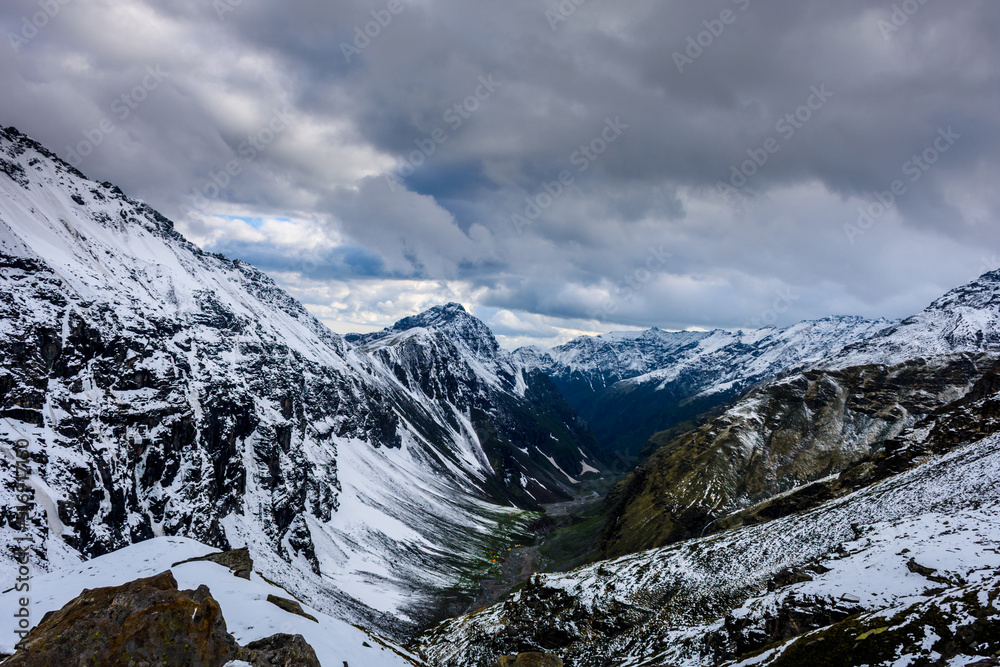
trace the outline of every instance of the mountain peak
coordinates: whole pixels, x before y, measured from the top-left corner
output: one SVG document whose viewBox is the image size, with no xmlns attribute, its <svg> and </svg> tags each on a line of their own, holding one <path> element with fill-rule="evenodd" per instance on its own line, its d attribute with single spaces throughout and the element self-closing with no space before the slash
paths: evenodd
<svg viewBox="0 0 1000 667">
<path fill-rule="evenodd" d="M 346 338 L 349 342 L 365 344 L 387 340 L 405 332 L 416 330 L 426 330 L 432 335 L 437 334 L 445 336 L 449 340 L 466 348 L 480 358 L 496 359 L 503 353 L 490 328 L 483 322 L 468 312 L 462 304 L 455 302 L 450 302 L 445 304 L 434 306 L 420 313 L 403 318 L 391 326 L 378 332 L 366 334 L 348 334 Z"/>
<path fill-rule="evenodd" d="M 469 313 L 462 304 L 454 302 L 432 307 L 418 314 L 404 318 L 396 322 L 390 329 L 397 331 L 403 331 L 415 328 L 442 328 L 458 322 L 474 322 L 486 327 L 480 321 Z"/>
</svg>

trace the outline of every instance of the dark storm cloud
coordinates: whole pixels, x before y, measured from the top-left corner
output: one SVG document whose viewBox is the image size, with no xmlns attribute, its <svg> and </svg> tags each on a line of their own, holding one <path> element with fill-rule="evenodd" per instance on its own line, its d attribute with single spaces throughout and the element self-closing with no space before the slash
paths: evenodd
<svg viewBox="0 0 1000 667">
<path fill-rule="evenodd" d="M 481 305 L 571 319 L 644 326 L 743 326 L 786 294 L 782 322 L 837 313 L 904 316 L 946 289 L 991 268 L 998 246 L 1000 103 L 1000 6 L 987 0 L 876 2 L 721 0 L 706 2 L 486 0 L 475 4 L 450 0 L 344 2 L 224 0 L 209 2 L 53 0 L 60 8 L 32 38 L 0 56 L 0 116 L 65 154 L 108 116 L 116 125 L 80 168 L 116 182 L 178 218 L 197 237 L 200 214 L 238 211 L 321 219 L 336 245 L 315 280 L 463 280 Z M 268 242 L 206 235 L 213 245 L 279 271 L 295 271 L 299 252 Z M 151 65 L 170 74 L 126 119 L 115 118 L 111 105 L 138 85 Z M 0 8 L 4 33 L 17 35 L 41 4 L 15 0 Z M 292 120 L 249 158 L 245 146 L 284 108 Z"/>
</svg>

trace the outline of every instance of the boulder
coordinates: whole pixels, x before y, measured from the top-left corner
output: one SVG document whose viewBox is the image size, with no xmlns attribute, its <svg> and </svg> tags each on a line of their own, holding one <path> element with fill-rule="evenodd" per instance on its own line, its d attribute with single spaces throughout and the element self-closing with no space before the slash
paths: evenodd
<svg viewBox="0 0 1000 667">
<path fill-rule="evenodd" d="M 267 601 L 277 606 L 284 611 L 297 615 L 318 623 L 317 619 L 303 610 L 299 602 L 269 594 L 267 597 Z"/>
<path fill-rule="evenodd" d="M 249 580 L 253 567 L 253 561 L 246 547 L 227 551 L 214 553 L 201 557 L 192 558 L 173 564 L 172 567 L 188 563 L 197 562 L 211 562 L 219 564 L 231 570 L 235 576 Z"/>
<path fill-rule="evenodd" d="M 236 656 L 238 649 L 236 641 L 227 631 L 221 609 L 204 584 L 194 591 L 180 591 L 172 574 L 168 571 L 156 576 L 131 582 L 122 586 L 86 590 L 60 610 L 47 616 L 18 646 L 16 654 L 4 663 L 4 667 L 50 667 L 54 665 L 94 665 L 143 667 L 157 665 L 183 665 L 187 667 L 221 667 Z"/>
<path fill-rule="evenodd" d="M 563 662 L 557 655 L 546 653 L 533 652 L 529 653 L 523 653 L 516 655 L 503 656 L 496 662 L 496 667 L 565 667 Z"/>
<path fill-rule="evenodd" d="M 252 642 L 245 647 L 239 649 L 239 659 L 248 663 L 253 667 L 322 667 L 314 650 L 301 635 L 278 634 L 261 640 Z"/>
</svg>

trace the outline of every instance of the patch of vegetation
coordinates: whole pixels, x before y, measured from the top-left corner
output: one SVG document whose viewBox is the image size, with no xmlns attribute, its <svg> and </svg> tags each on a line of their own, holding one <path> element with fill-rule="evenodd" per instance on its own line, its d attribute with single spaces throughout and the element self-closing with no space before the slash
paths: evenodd
<svg viewBox="0 0 1000 667">
<path fill-rule="evenodd" d="M 568 526 L 555 530 L 546 537 L 541 548 L 541 554 L 548 560 L 547 571 L 568 571 L 597 560 L 598 554 L 596 549 L 597 543 L 606 520 L 606 515 L 601 512 L 586 519 L 582 518 Z"/>
</svg>

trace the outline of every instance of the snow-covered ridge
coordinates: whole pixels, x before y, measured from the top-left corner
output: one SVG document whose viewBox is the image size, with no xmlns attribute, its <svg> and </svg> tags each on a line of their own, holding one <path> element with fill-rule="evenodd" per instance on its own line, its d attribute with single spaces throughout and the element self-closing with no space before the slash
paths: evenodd
<svg viewBox="0 0 1000 667">
<path fill-rule="evenodd" d="M 1000 558 L 1000 438 L 993 436 L 930 461 L 916 469 L 798 515 L 592 565 L 564 574 L 541 575 L 502 603 L 472 615 L 444 623 L 424 636 L 420 645 L 432 665 L 463 667 L 484 664 L 517 646 L 524 650 L 543 642 L 573 664 L 582 667 L 615 664 L 637 667 L 667 664 L 688 667 L 720 663 L 730 643 L 749 637 L 767 637 L 766 624 L 794 600 L 842 610 L 841 618 L 857 612 L 895 607 L 933 598 L 937 584 L 907 565 L 911 560 L 945 579 L 972 584 L 994 582 Z M 767 586 L 785 569 L 812 566 L 810 581 L 779 586 L 770 593 Z"/>
<path fill-rule="evenodd" d="M 993 271 L 966 285 L 954 289 L 936 301 L 922 312 L 895 325 L 879 335 L 850 346 L 829 360 L 823 362 L 822 367 L 841 368 L 866 364 L 894 365 L 910 359 L 931 358 L 953 353 L 1000 351 L 1000 271 Z"/>
</svg>

